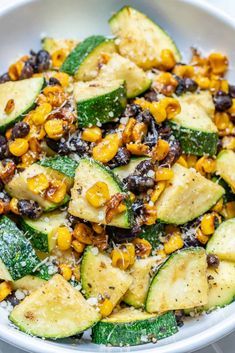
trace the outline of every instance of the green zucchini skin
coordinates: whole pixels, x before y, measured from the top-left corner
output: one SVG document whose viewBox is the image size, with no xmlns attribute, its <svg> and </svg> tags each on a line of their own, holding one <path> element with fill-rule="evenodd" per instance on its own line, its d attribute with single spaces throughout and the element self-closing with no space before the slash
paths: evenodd
<svg viewBox="0 0 235 353">
<path fill-rule="evenodd" d="M 47 252 L 49 251 L 48 244 L 48 237 L 47 233 L 40 232 L 33 228 L 28 224 L 27 224 L 23 218 L 22 218 L 20 222 L 21 229 L 22 229 L 30 240 L 34 248 L 43 252 Z"/>
<path fill-rule="evenodd" d="M 8 217 L 4 216 L 0 219 L 0 258 L 3 263 L 7 269 L 10 275 L 14 281 L 19 279 L 27 275 L 32 273 L 34 269 L 40 262 L 29 240 L 27 240 L 23 234 L 18 228 L 13 221 L 11 221 Z"/>
<path fill-rule="evenodd" d="M 144 320 L 137 321 L 125 323 L 112 323 L 101 321 L 94 326 L 92 330 L 92 342 L 98 344 L 102 344 L 114 346 L 131 346 L 145 344 L 148 342 L 152 342 L 155 340 L 159 340 L 170 336 L 178 332 L 176 320 L 174 315 L 172 312 L 168 312 L 163 315 L 148 319 Z"/>
<path fill-rule="evenodd" d="M 180 142 L 183 152 L 187 154 L 193 154 L 198 156 L 202 156 L 206 154 L 211 156 L 216 155 L 219 138 L 217 133 L 207 132 L 186 128 L 174 123 L 169 123 L 175 137 Z"/>
<path fill-rule="evenodd" d="M 159 236 L 163 235 L 164 233 L 164 224 L 160 222 L 157 222 L 157 223 L 150 226 L 145 226 L 142 228 L 142 232 L 137 236 L 144 239 L 145 239 L 151 244 L 153 248 L 156 248 L 159 244 Z"/>
<path fill-rule="evenodd" d="M 72 159 L 66 156 L 60 156 L 56 155 L 56 156 L 45 158 L 39 161 L 38 164 L 40 164 L 42 166 L 50 168 L 59 172 L 63 174 L 68 177 L 73 179 L 75 175 L 75 171 L 78 165 L 79 164 Z"/>
<path fill-rule="evenodd" d="M 126 88 L 124 84 L 123 84 L 112 92 L 88 99 L 83 101 L 77 102 L 77 110 L 78 122 L 80 127 L 86 127 L 109 122 L 113 120 L 114 118 L 118 118 L 123 112 L 125 108 L 127 103 L 126 96 Z"/>
</svg>

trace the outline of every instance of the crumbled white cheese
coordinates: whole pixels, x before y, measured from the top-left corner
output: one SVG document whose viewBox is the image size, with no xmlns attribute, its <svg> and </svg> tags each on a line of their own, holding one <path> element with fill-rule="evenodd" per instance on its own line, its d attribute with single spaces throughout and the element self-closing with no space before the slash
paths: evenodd
<svg viewBox="0 0 235 353">
<path fill-rule="evenodd" d="M 99 251 L 97 247 L 93 247 L 91 250 L 92 254 L 96 256 L 97 254 L 98 256 Z"/>
<path fill-rule="evenodd" d="M 94 306 L 98 305 L 98 302 L 97 298 L 91 297 L 92 298 L 88 298 L 87 301 L 89 305 Z"/>
<path fill-rule="evenodd" d="M 15 295 L 16 299 L 21 300 L 23 300 L 25 297 L 25 293 L 24 292 L 20 290 L 16 290 Z"/>
<path fill-rule="evenodd" d="M 154 177 L 155 176 L 155 172 L 153 170 L 149 170 L 147 173 L 147 176 L 150 177 Z"/>
</svg>

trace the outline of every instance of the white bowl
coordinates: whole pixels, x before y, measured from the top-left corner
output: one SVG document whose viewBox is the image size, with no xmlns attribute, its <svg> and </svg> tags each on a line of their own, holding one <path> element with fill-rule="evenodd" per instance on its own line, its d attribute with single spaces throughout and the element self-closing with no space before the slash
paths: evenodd
<svg viewBox="0 0 235 353">
<path fill-rule="evenodd" d="M 58 37 L 82 38 L 92 34 L 104 34 L 109 33 L 107 21 L 111 13 L 127 3 L 143 11 L 167 29 L 176 41 L 186 60 L 190 54 L 190 46 L 197 46 L 206 53 L 213 50 L 218 50 L 226 53 L 230 59 L 230 79 L 235 77 L 235 72 L 231 64 L 235 61 L 234 41 L 235 31 L 235 25 L 231 19 L 213 8 L 202 1 L 194 0 L 166 0 L 162 1 L 152 0 L 118 0 L 40 0 L 19 0 L 16 5 L 9 5 L 7 9 L 0 11 L 0 41 L 1 45 L 0 62 L 0 69 L 2 73 L 7 69 L 8 65 L 16 56 L 27 53 L 29 49 L 38 49 L 40 45 L 40 35 L 45 34 Z M 0 338 L 9 343 L 32 353 L 59 353 L 108 351 L 113 352 L 139 351 L 147 353 L 181 353 L 196 350 L 217 340 L 235 329 L 235 303 L 200 318 L 189 320 L 180 330 L 177 334 L 154 345 L 150 344 L 128 348 L 108 348 L 92 344 L 87 340 L 80 344 L 69 339 L 58 342 L 46 341 L 31 337 L 18 331 L 9 324 L 6 312 L 0 309 Z"/>
</svg>

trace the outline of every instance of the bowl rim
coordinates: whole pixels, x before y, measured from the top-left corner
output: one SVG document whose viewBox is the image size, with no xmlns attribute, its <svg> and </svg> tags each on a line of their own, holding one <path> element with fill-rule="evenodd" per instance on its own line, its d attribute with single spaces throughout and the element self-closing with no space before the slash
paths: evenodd
<svg viewBox="0 0 235 353">
<path fill-rule="evenodd" d="M 142 349 L 140 352 L 145 353 L 153 353 L 154 351 L 157 353 L 185 353 L 190 351 L 191 352 L 204 347 L 222 338 L 235 330 L 235 313 L 234 313 L 211 327 L 190 337 L 181 340 L 177 342 L 170 343 L 165 346 L 155 347 L 155 351 L 151 348 Z M 1 340 L 11 345 L 32 353 L 42 353 L 42 349 L 46 353 L 70 353 L 74 351 L 64 346 L 56 345 L 52 345 L 48 342 L 25 334 L 25 333 L 16 330 L 8 329 L 7 327 L 3 327 L 0 331 L 0 340 Z M 198 8 L 218 19 L 235 29 L 235 22 L 233 18 L 222 10 L 209 3 L 202 0 L 176 0 L 182 3 L 189 4 L 196 8 Z M 0 8 L 0 18 L 11 12 L 13 10 L 18 8 L 19 9 L 29 3 L 41 1 L 39 0 L 14 0 Z M 77 348 L 76 353 L 89 353 L 89 350 L 81 351 Z M 124 351 L 124 350 L 116 348 L 115 352 Z M 139 352 L 138 351 L 135 346 L 135 352 Z M 110 348 L 107 349 L 111 352 Z"/>
</svg>

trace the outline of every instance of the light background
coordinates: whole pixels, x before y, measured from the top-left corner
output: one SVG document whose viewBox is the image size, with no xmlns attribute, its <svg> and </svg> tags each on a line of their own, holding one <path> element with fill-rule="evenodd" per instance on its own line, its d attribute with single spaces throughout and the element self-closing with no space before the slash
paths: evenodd
<svg viewBox="0 0 235 353">
<path fill-rule="evenodd" d="M 231 334 L 225 338 L 210 346 L 200 350 L 196 352 L 198 353 L 235 353 L 235 333 Z M 235 0 L 204 0 L 226 12 L 235 19 Z M 26 353 L 16 348 L 14 348 L 0 341 L 0 353 Z M 0 0 L 0 8 L 9 6 L 9 5 L 17 2 L 19 0 Z M 234 44 L 235 46 L 235 41 Z"/>
</svg>

